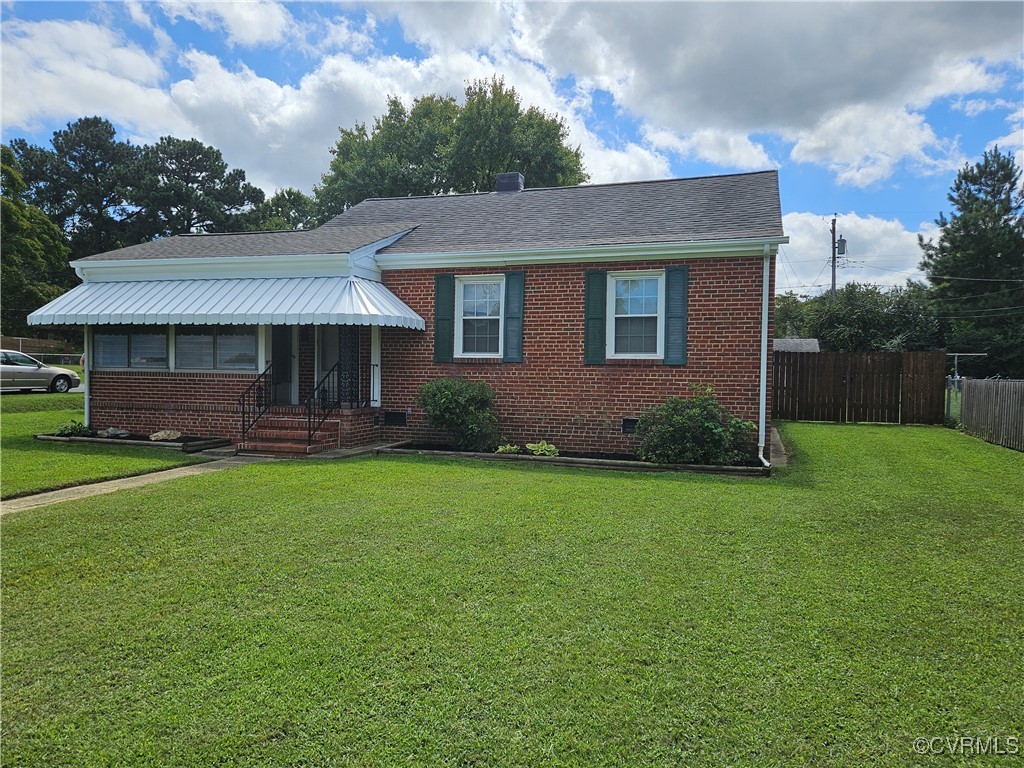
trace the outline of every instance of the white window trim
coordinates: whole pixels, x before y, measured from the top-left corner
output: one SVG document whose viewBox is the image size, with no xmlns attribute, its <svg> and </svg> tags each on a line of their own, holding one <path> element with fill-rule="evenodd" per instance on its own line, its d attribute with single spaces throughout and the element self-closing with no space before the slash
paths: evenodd
<svg viewBox="0 0 1024 768">
<path fill-rule="evenodd" d="M 607 276 L 606 321 L 606 359 L 652 359 L 656 360 L 664 358 L 665 316 L 665 271 L 661 270 L 651 270 L 616 272 L 609 272 Z M 615 281 L 623 279 L 649 279 L 657 277 L 658 283 L 657 344 L 657 353 L 649 354 L 615 354 Z"/>
<path fill-rule="evenodd" d="M 455 278 L 455 346 L 454 357 L 465 359 L 501 359 L 504 353 L 505 307 L 505 278 L 503 274 L 495 275 L 475 275 Z M 476 283 L 498 283 L 500 308 L 498 316 L 499 324 L 497 353 L 463 353 L 463 285 Z"/>
</svg>

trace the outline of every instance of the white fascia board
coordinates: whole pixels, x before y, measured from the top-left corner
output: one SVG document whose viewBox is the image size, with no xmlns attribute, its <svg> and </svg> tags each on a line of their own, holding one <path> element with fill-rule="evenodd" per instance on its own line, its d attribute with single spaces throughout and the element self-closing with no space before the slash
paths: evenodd
<svg viewBox="0 0 1024 768">
<path fill-rule="evenodd" d="M 161 259 L 81 260 L 70 262 L 79 277 L 85 282 L 120 282 L 152 280 L 213 279 L 221 278 L 330 277 L 348 277 L 351 273 L 347 253 L 260 256 L 200 257 Z M 379 269 L 376 273 L 379 280 Z"/>
<path fill-rule="evenodd" d="M 589 263 L 665 259 L 725 258 L 739 256 L 762 256 L 766 246 L 774 256 L 779 245 L 789 243 L 788 236 L 782 237 L 687 242 L 608 245 L 562 248 L 426 253 L 378 253 L 375 260 L 382 270 L 492 266 L 511 266 L 528 264 Z"/>
<path fill-rule="evenodd" d="M 381 278 L 381 270 L 376 260 L 377 252 L 391 245 L 413 230 L 408 229 L 388 237 L 358 248 L 348 254 L 348 264 L 352 275 L 380 282 Z"/>
</svg>

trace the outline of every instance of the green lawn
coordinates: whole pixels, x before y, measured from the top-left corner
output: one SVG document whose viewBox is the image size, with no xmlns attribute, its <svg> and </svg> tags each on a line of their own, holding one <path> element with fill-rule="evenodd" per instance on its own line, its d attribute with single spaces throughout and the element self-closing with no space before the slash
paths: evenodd
<svg viewBox="0 0 1024 768">
<path fill-rule="evenodd" d="M 957 761 L 914 754 L 914 737 L 1024 736 L 1024 507 L 1024 455 L 942 428 L 792 424 L 783 429 L 798 464 L 767 479 L 735 479 L 685 474 L 637 474 L 411 457 L 258 464 L 8 516 L 3 520 L 3 760 L 8 766 L 263 765 L 432 766 L 942 766 Z M 969 764 L 1007 765 L 1006 757 L 987 755 Z"/>
<path fill-rule="evenodd" d="M 0 399 L 0 498 L 8 498 L 85 483 L 140 474 L 208 460 L 205 456 L 189 455 L 164 449 L 128 446 L 79 444 L 47 442 L 34 439 L 35 434 L 53 433 L 62 424 L 71 420 L 83 421 L 83 394 L 7 394 Z"/>
</svg>

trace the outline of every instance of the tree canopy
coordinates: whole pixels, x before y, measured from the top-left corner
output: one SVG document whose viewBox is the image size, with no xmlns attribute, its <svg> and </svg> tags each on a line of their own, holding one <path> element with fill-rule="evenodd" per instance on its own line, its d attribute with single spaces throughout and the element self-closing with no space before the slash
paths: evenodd
<svg viewBox="0 0 1024 768">
<path fill-rule="evenodd" d="M 919 239 L 923 255 L 920 267 L 928 276 L 949 352 L 986 352 L 986 357 L 965 358 L 960 365 L 972 375 L 995 375 L 1024 378 L 1024 209 L 1024 189 L 1021 185 L 1021 170 L 1010 153 L 1003 154 L 996 147 L 985 152 L 978 163 L 965 165 L 958 174 L 947 197 L 953 208 L 949 218 L 941 214 L 936 221 L 941 230 L 938 241 Z"/>
<path fill-rule="evenodd" d="M 230 170 L 220 151 L 195 139 L 187 140 L 166 136 L 153 145 L 143 147 L 134 165 L 134 170 L 123 182 L 124 196 L 136 210 L 133 227 L 139 241 L 199 231 L 212 232 L 235 231 L 245 227 L 241 215 L 264 202 L 264 192 L 246 181 L 244 170 Z"/>
<path fill-rule="evenodd" d="M 851 283 L 839 289 L 834 296 L 828 293 L 801 301 L 795 294 L 784 294 L 776 298 L 776 337 L 794 336 L 818 339 L 823 350 L 855 352 L 876 351 L 918 351 L 942 348 L 939 328 L 926 286 L 915 283 L 882 291 L 876 286 Z"/>
<path fill-rule="evenodd" d="M 26 184 L 26 201 L 40 208 L 65 234 L 73 260 L 165 236 L 196 231 L 233 231 L 246 228 L 246 216 L 265 199 L 262 191 L 246 182 L 244 170 L 228 168 L 219 150 L 192 139 L 164 137 L 152 145 L 137 146 L 117 139 L 115 126 L 102 117 L 87 117 L 68 124 L 66 129 L 55 131 L 49 148 L 29 144 L 23 139 L 14 139 L 10 144 Z"/>
<path fill-rule="evenodd" d="M 0 149 L 0 225 L 3 235 L 3 258 L 0 262 L 0 286 L 2 290 L 0 320 L 4 334 L 21 335 L 27 331 L 26 317 L 28 312 L 59 296 L 75 279 L 73 271 L 69 268 L 67 258 L 69 252 L 60 229 L 39 208 L 26 202 L 25 198 L 28 188 L 21 176 L 14 153 L 9 147 L 3 145 Z"/>
<path fill-rule="evenodd" d="M 41 209 L 66 236 L 73 260 L 139 242 L 130 233 L 131 209 L 125 197 L 124 182 L 131 174 L 139 157 L 140 148 L 116 139 L 116 130 L 110 122 L 100 117 L 87 117 L 67 125 L 66 129 L 54 132 L 50 149 L 33 145 L 20 138 L 12 140 L 11 146 L 26 186 L 25 201 Z"/>
<path fill-rule="evenodd" d="M 516 89 L 507 87 L 501 78 L 471 82 L 465 90 L 465 105 L 459 105 L 453 97 L 433 94 L 416 99 L 410 110 L 396 97 L 389 97 L 386 114 L 376 118 L 371 129 L 362 123 L 340 130 L 340 138 L 333 148 L 331 166 L 314 192 L 322 221 L 367 198 L 487 191 L 493 190 L 497 173 L 518 171 L 524 174 L 528 187 L 576 185 L 587 181 L 580 148 L 567 146 L 568 129 L 563 119 L 533 107 L 524 109 Z"/>
</svg>

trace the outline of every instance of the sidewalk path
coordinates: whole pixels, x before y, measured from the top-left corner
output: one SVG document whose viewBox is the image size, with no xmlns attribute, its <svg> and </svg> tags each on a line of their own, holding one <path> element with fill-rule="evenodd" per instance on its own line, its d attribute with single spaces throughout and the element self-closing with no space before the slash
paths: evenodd
<svg viewBox="0 0 1024 768">
<path fill-rule="evenodd" d="M 276 459 L 260 456 L 236 456 L 200 464 L 195 464 L 151 473 L 88 484 L 1 501 L 0 502 L 0 514 L 6 514 L 65 501 L 71 501 L 125 489 L 153 484 L 177 478 L 207 473 L 258 462 L 274 461 Z"/>
</svg>

